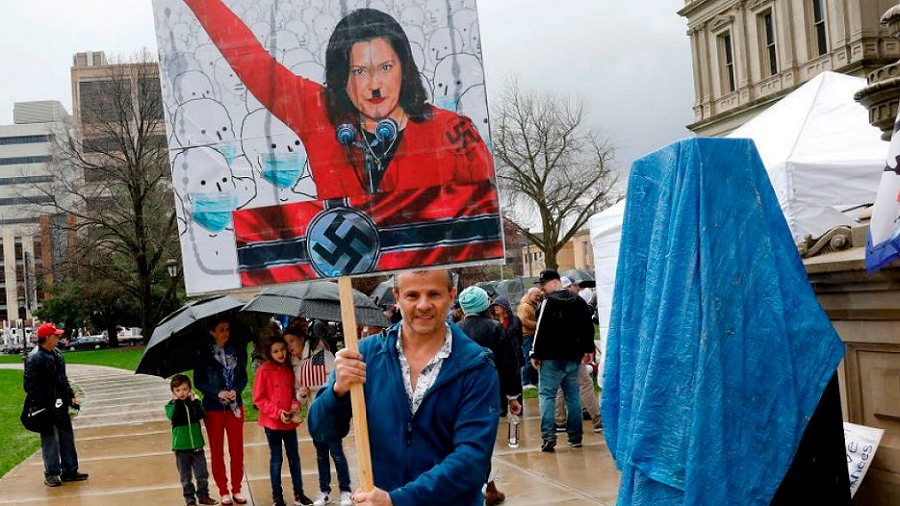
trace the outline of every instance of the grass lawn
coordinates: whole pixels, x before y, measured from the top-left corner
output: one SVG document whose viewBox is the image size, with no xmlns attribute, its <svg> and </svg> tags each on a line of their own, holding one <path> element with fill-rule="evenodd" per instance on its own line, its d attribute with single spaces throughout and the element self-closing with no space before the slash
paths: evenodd
<svg viewBox="0 0 900 506">
<path fill-rule="evenodd" d="M 4 475 L 11 469 L 41 447 L 39 435 L 28 431 L 23 428 L 19 419 L 25 395 L 22 385 L 22 372 L 17 370 L 0 370 L 0 476 Z"/>
</svg>

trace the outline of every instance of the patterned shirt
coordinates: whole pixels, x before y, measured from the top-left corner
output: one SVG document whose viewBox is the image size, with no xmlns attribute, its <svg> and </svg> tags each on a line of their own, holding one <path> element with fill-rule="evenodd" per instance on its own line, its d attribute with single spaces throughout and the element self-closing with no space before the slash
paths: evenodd
<svg viewBox="0 0 900 506">
<path fill-rule="evenodd" d="M 415 414 L 423 399 L 425 394 L 436 381 L 443 363 L 450 355 L 452 351 L 452 335 L 449 326 L 445 325 L 446 329 L 444 344 L 425 366 L 419 374 L 415 390 L 413 390 L 411 382 L 411 369 L 402 346 L 402 324 L 398 332 L 396 345 L 407 397 L 412 414 Z"/>
</svg>

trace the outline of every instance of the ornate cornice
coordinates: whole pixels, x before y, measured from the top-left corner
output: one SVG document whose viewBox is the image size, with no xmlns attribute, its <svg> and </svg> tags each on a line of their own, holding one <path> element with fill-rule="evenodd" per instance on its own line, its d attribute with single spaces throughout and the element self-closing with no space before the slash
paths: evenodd
<svg viewBox="0 0 900 506">
<path fill-rule="evenodd" d="M 735 18 L 734 14 L 721 14 L 714 17 L 709 23 L 710 29 L 714 31 L 718 30 L 728 25 L 732 24 Z"/>
</svg>

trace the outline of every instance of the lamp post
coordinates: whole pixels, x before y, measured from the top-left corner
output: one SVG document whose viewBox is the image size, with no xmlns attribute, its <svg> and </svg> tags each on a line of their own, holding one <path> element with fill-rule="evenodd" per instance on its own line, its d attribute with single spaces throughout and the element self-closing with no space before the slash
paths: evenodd
<svg viewBox="0 0 900 506">
<path fill-rule="evenodd" d="M 166 261 L 166 268 L 169 276 L 171 280 L 175 280 L 178 274 L 178 262 L 174 259 L 171 258 Z"/>
</svg>

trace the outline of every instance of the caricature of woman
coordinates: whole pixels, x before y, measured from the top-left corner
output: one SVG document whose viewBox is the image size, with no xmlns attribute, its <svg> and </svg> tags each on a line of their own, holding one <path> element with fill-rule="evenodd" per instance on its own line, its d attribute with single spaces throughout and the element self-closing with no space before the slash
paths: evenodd
<svg viewBox="0 0 900 506">
<path fill-rule="evenodd" d="M 397 21 L 386 13 L 368 8 L 352 11 L 337 24 L 326 49 L 326 86 L 294 74 L 271 57 L 245 24 L 219 0 L 184 0 L 244 84 L 267 109 L 296 133 L 304 143 L 320 200 L 389 192 L 430 186 L 481 183 L 494 178 L 491 155 L 469 118 L 426 104 L 427 96 L 411 52 L 408 38 Z M 386 119 L 393 120 L 398 134 L 376 137 L 376 125 Z"/>
</svg>

